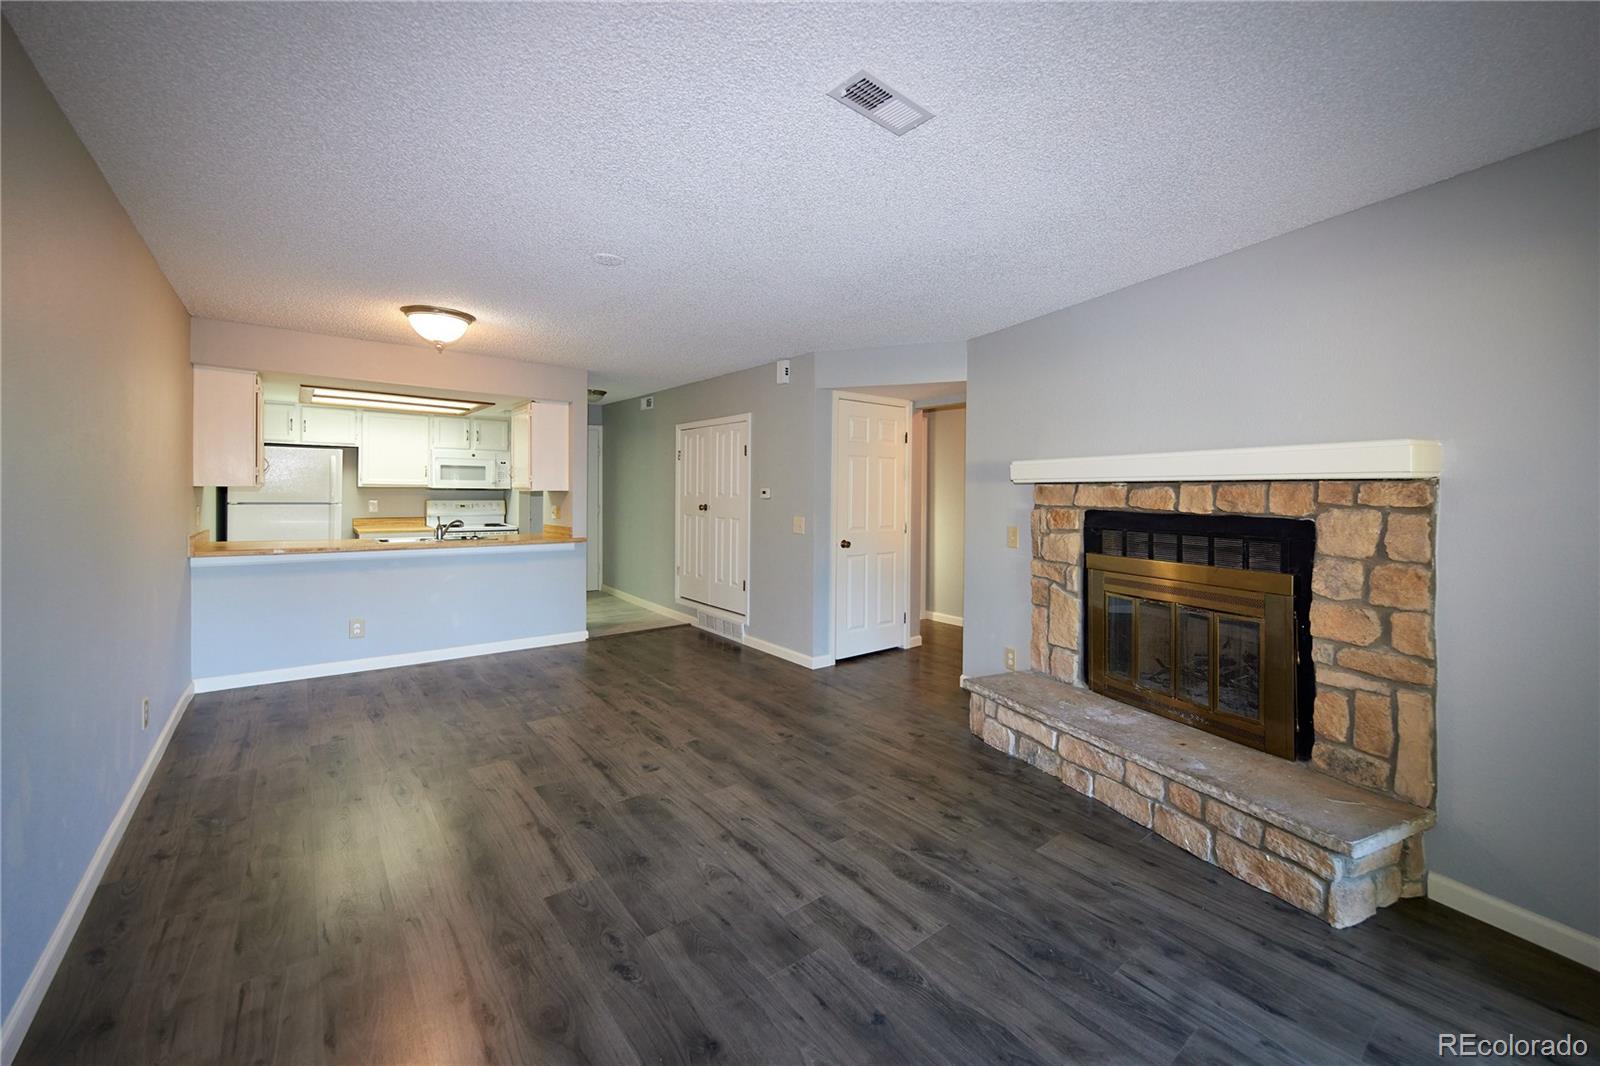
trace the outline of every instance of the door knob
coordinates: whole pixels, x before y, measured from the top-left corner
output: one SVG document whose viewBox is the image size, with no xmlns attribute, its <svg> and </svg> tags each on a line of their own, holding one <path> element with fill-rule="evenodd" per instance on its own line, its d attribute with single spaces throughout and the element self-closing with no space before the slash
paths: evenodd
<svg viewBox="0 0 1600 1066">
<path fill-rule="evenodd" d="M 851 542 L 847 539 L 840 541 L 840 547 L 846 549 L 851 548 Z"/>
<path fill-rule="evenodd" d="M 702 503 L 697 506 L 700 511 L 708 511 L 708 504 Z"/>
</svg>

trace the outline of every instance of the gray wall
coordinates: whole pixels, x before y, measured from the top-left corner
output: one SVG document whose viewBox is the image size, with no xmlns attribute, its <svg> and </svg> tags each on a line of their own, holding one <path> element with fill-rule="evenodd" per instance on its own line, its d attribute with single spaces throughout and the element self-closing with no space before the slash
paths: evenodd
<svg viewBox="0 0 1600 1066">
<path fill-rule="evenodd" d="M 192 572 L 192 672 L 197 680 L 229 685 L 245 681 L 235 676 L 290 670 L 360 658 L 374 658 L 480 645 L 525 645 L 549 637 L 569 642 L 584 629 L 584 554 L 579 545 L 440 551 L 360 553 L 198 561 Z M 352 616 L 365 620 L 365 638 L 350 640 L 346 627 Z"/>
<path fill-rule="evenodd" d="M 1007 482 L 1013 459 L 1408 436 L 1442 439 L 1445 451 L 1437 536 L 1439 827 L 1427 837 L 1433 870 L 1586 932 L 1600 933 L 1600 703 L 1597 526 L 1600 481 L 1597 182 L 1600 142 L 1590 133 L 980 338 L 970 345 L 965 669 L 972 675 L 1000 670 L 1004 646 L 1027 649 L 1030 623 L 1028 551 L 993 550 L 1008 523 L 1028 528 L 1029 489 Z"/>
<path fill-rule="evenodd" d="M 947 408 L 929 412 L 927 593 L 924 607 L 927 611 L 958 618 L 963 615 L 966 413 L 965 408 Z"/>
<path fill-rule="evenodd" d="M 0 198 L 3 400 L 0 479 L 4 486 L 0 692 L 3 839 L 0 1009 L 9 1012 L 190 677 L 187 541 L 196 500 L 191 481 L 191 382 L 188 315 L 6 24 L 0 32 L 0 66 L 3 70 Z M 146 732 L 139 721 L 141 697 L 151 699 L 152 717 Z"/>
<path fill-rule="evenodd" d="M 817 400 L 811 356 L 793 358 L 791 382 L 779 386 L 771 363 L 655 394 L 656 408 L 643 412 L 637 397 L 604 406 L 604 572 L 606 585 L 673 608 L 674 544 L 675 425 L 726 415 L 751 414 L 752 493 L 769 486 L 772 499 L 751 499 L 750 635 L 807 655 L 814 653 L 812 544 L 819 526 L 815 521 L 813 463 Z M 792 533 L 793 516 L 807 517 L 806 535 Z"/>
<path fill-rule="evenodd" d="M 840 389 L 871 392 L 874 388 L 887 385 L 964 381 L 966 377 L 967 346 L 964 340 L 844 350 L 820 351 L 815 353 L 815 386 L 820 389 Z"/>
</svg>

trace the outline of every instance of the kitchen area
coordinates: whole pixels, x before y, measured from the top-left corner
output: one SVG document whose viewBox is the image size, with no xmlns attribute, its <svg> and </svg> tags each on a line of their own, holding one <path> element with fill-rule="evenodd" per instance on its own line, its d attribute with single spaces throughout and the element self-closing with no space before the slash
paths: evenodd
<svg viewBox="0 0 1600 1066">
<path fill-rule="evenodd" d="M 202 527 L 212 532 L 215 543 L 364 541 L 376 544 L 418 543 L 430 540 L 481 540 L 535 533 L 570 537 L 568 438 L 569 404 L 538 401 L 469 400 L 404 393 L 375 386 L 319 385 L 267 373 L 259 377 L 259 462 L 206 476 L 238 483 L 201 486 Z M 197 367 L 197 396 L 242 392 L 250 382 L 228 380 L 239 371 Z M 219 440 L 206 446 L 213 459 L 227 453 L 227 445 Z M 234 421 L 241 426 L 247 413 L 241 410 Z"/>
<path fill-rule="evenodd" d="M 209 691 L 582 641 L 585 637 L 586 538 L 572 517 L 582 503 L 582 460 L 571 444 L 584 433 L 584 376 L 550 389 L 554 396 L 513 395 L 226 365 L 201 365 L 193 365 L 195 530 L 190 539 L 191 652 L 197 691 Z"/>
</svg>

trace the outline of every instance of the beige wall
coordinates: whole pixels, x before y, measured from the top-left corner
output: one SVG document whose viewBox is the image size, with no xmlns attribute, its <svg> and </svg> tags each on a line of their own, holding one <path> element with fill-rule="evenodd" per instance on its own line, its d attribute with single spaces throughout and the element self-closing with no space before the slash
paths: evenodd
<svg viewBox="0 0 1600 1066">
<path fill-rule="evenodd" d="M 0 32 L 3 114 L 0 153 L 0 305 L 3 394 L 0 481 L 4 485 L 0 697 L 3 702 L 3 799 L 3 965 L 0 969 L 0 1007 L 9 1013 L 190 678 L 187 536 L 192 518 L 189 316 L 7 25 Z M 151 700 L 150 727 L 141 729 L 140 700 Z"/>
<path fill-rule="evenodd" d="M 965 407 L 934 409 L 927 414 L 928 442 L 927 547 L 925 613 L 949 619 L 961 618 L 963 613 L 965 455 L 966 415 Z"/>
</svg>

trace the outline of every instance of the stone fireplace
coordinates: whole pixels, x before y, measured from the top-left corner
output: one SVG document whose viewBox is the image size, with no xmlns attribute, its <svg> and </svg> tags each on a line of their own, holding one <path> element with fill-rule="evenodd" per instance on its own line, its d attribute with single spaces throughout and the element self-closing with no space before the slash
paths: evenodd
<svg viewBox="0 0 1600 1066">
<path fill-rule="evenodd" d="M 1353 924 L 1403 895 L 1423 893 L 1422 833 L 1434 821 L 1434 536 L 1437 483 L 1423 464 L 1394 476 L 1290 479 L 1275 473 L 1249 480 L 1058 481 L 1033 478 L 1030 673 L 970 679 L 973 732 L 1212 863 L 1338 926 Z"/>
</svg>

